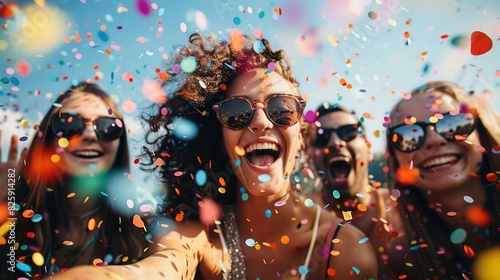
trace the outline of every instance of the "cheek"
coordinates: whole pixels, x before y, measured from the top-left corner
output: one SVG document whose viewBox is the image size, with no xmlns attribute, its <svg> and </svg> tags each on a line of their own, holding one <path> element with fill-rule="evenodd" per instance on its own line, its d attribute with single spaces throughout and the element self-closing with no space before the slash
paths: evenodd
<svg viewBox="0 0 500 280">
<path fill-rule="evenodd" d="M 395 151 L 394 157 L 397 162 L 398 162 L 400 166 L 405 165 L 409 165 L 411 162 L 412 156 L 410 156 L 414 153 L 403 153 L 399 151 Z"/>
</svg>

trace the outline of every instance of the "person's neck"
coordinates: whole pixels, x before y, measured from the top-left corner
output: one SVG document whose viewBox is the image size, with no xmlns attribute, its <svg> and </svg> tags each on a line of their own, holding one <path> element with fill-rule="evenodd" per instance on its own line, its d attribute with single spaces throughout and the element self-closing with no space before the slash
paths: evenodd
<svg viewBox="0 0 500 280">
<path fill-rule="evenodd" d="M 428 202 L 442 219 L 455 228 L 472 228 L 473 226 L 464 218 L 466 214 L 467 208 L 474 205 L 482 207 L 485 205 L 487 199 L 483 184 L 481 180 L 469 176 L 469 179 L 459 186 L 448 190 L 436 191 L 429 192 L 424 191 L 424 195 Z M 454 215 L 450 215 L 450 213 L 454 213 Z"/>
<path fill-rule="evenodd" d="M 66 178 L 66 184 L 62 187 L 61 198 L 63 209 L 67 211 L 68 217 L 76 217 L 83 219 L 91 215 L 95 216 L 96 212 L 103 207 L 103 196 L 101 192 L 102 191 L 103 179 L 102 177 L 97 178 L 93 177 L 81 176 L 83 177 L 72 177 Z"/>
</svg>

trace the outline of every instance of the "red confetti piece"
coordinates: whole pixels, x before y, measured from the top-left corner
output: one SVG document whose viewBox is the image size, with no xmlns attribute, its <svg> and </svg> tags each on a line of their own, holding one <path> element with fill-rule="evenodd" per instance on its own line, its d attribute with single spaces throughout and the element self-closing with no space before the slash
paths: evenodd
<svg viewBox="0 0 500 280">
<path fill-rule="evenodd" d="M 486 179 L 490 182 L 494 182 L 497 181 L 498 177 L 495 173 L 489 173 L 486 175 Z"/>
<path fill-rule="evenodd" d="M 441 34 L 441 39 L 445 39 L 449 37 L 449 35 L 447 34 L 443 34 L 442 36 Z"/>
<path fill-rule="evenodd" d="M 468 221 L 477 226 L 484 227 L 488 226 L 491 222 L 491 214 L 481 206 L 471 205 L 466 210 L 465 216 Z"/>
<path fill-rule="evenodd" d="M 492 40 L 489 36 L 484 33 L 480 31 L 474 31 L 471 35 L 471 46 L 470 51 L 472 55 L 481 55 L 487 52 L 492 48 L 493 44 Z"/>
</svg>

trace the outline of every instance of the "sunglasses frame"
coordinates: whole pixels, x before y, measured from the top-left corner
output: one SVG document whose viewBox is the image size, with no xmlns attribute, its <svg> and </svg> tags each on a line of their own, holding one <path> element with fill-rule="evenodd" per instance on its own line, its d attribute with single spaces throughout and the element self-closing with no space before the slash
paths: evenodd
<svg viewBox="0 0 500 280">
<path fill-rule="evenodd" d="M 337 128 L 326 128 L 318 127 L 316 131 L 316 137 L 313 143 L 313 146 L 317 148 L 323 148 L 327 146 L 331 139 L 331 135 L 334 131 L 335 132 L 339 138 L 347 143 L 353 140 L 359 136 L 359 131 L 362 130 L 361 124 L 359 122 L 356 124 L 349 124 L 340 126 Z M 356 129 L 356 135 L 353 137 L 349 139 L 343 139 L 338 132 L 338 131 L 349 127 L 351 127 Z M 329 135 L 327 141 L 326 139 L 326 144 L 320 146 L 315 143 L 318 141 L 318 136 L 325 137 L 327 137 L 324 135 Z M 324 132 L 322 134 L 318 134 L 318 132 L 321 128 Z"/>
<path fill-rule="evenodd" d="M 56 131 L 54 124 L 54 119 L 57 118 L 61 119 L 63 115 L 67 115 L 74 118 L 77 118 L 83 121 L 83 125 L 76 130 L 78 133 L 70 135 L 66 135 L 65 136 L 63 132 L 61 137 L 69 138 L 73 137 L 77 135 L 82 135 L 86 128 L 88 122 L 92 122 L 92 126 L 96 135 L 97 135 L 98 139 L 103 141 L 110 142 L 119 139 L 122 135 L 125 130 L 123 126 L 119 127 L 120 131 L 116 138 L 109 138 L 104 135 L 102 131 L 99 130 L 96 124 L 99 120 L 107 119 L 112 120 L 116 125 L 116 120 L 120 120 L 123 124 L 123 120 L 119 118 L 113 117 L 104 116 L 100 116 L 96 118 L 84 118 L 77 114 L 73 114 L 66 112 L 57 112 L 52 116 L 50 121 L 50 125 L 54 134 L 59 135 L 62 131 Z"/>
<path fill-rule="evenodd" d="M 235 96 L 218 102 L 211 106 L 215 112 L 220 123 L 225 127 L 229 129 L 236 130 L 242 129 L 250 124 L 254 117 L 256 108 L 256 104 L 259 103 L 263 105 L 262 109 L 263 109 L 266 116 L 272 123 L 278 126 L 283 127 L 287 127 L 295 125 L 299 121 L 302 116 L 304 109 L 306 105 L 306 101 L 299 96 L 292 95 L 288 94 L 272 94 L 264 100 L 252 100 L 245 96 Z M 295 100 L 299 106 L 299 116 L 295 122 L 287 125 L 280 124 L 274 121 L 270 116 L 268 108 L 268 104 L 270 100 L 277 97 L 282 97 L 291 98 Z M 242 126 L 237 128 L 231 127 L 225 123 L 222 119 L 220 112 L 220 108 L 227 102 L 233 101 L 231 100 L 243 100 L 247 102 L 250 106 L 251 112 L 250 121 Z"/>
<path fill-rule="evenodd" d="M 438 134 L 443 138 L 449 142 L 460 141 L 462 139 L 456 139 L 457 133 L 456 134 L 457 128 L 456 126 L 454 130 L 452 137 L 448 137 L 438 132 L 436 126 L 442 119 L 440 119 L 436 122 L 432 123 L 428 121 L 412 123 L 413 124 L 406 124 L 404 123 L 387 129 L 387 140 L 390 144 L 389 145 L 395 149 L 404 153 L 408 153 L 416 151 L 422 147 L 427 137 L 427 127 L 431 126 L 434 128 L 434 132 Z M 412 150 L 404 150 L 399 147 L 392 139 L 394 136 L 394 131 L 401 127 L 407 126 L 411 126 L 415 125 L 421 128 L 423 132 L 422 145 L 416 144 L 416 148 Z M 464 113 L 460 112 L 460 114 L 452 115 L 448 112 L 443 114 L 443 119 L 447 117 L 447 116 L 454 116 L 470 114 L 473 118 L 472 127 L 470 131 L 467 135 L 467 137 L 474 132 L 477 127 L 477 118 L 471 113 Z M 464 133 L 460 135 L 465 135 Z"/>
</svg>

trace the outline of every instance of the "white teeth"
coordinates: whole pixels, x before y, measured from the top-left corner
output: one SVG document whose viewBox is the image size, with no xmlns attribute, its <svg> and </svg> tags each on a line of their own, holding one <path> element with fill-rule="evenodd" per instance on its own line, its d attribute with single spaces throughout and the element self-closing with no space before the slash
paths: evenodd
<svg viewBox="0 0 500 280">
<path fill-rule="evenodd" d="M 250 153 L 256 150 L 268 150 L 279 151 L 279 150 L 276 144 L 272 143 L 255 143 L 257 144 L 252 144 L 247 147 L 246 147 L 245 151 L 246 153 Z"/>
<path fill-rule="evenodd" d="M 343 156 L 336 156 L 332 158 L 329 161 L 330 164 L 334 162 L 341 161 L 349 163 L 351 162 L 350 158 Z"/>
<path fill-rule="evenodd" d="M 428 167 L 441 165 L 456 161 L 457 160 L 457 156 L 441 156 L 443 157 L 434 158 L 430 160 L 424 162 L 422 165 L 423 168 L 428 168 Z"/>
<path fill-rule="evenodd" d="M 99 156 L 100 154 L 99 152 L 95 151 L 77 151 L 73 153 L 78 156 L 91 157 Z"/>
</svg>

